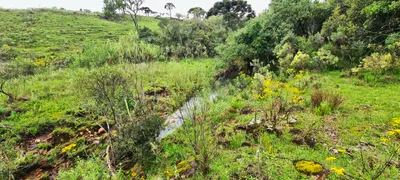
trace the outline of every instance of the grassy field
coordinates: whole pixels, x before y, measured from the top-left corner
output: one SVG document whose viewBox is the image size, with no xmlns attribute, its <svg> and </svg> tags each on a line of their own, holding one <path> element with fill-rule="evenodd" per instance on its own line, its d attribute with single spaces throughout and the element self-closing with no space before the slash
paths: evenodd
<svg viewBox="0 0 400 180">
<path fill-rule="evenodd" d="M 12 10 L 0 9 L 0 47 L 6 44 L 15 51 L 16 56 L 30 59 L 45 58 L 54 61 L 59 61 L 67 59 L 73 54 L 80 52 L 85 44 L 92 42 L 101 43 L 118 40 L 122 35 L 130 35 L 134 30 L 132 22 L 128 19 L 125 21 L 113 22 L 102 19 L 102 15 L 97 13 L 88 13 L 46 9 L 20 10 Z M 148 17 L 142 17 L 141 22 L 141 27 L 146 27 L 157 30 L 158 28 L 158 20 Z"/>
<path fill-rule="evenodd" d="M 201 106 L 190 111 L 185 123 L 173 133 L 160 141 L 151 143 L 151 150 L 155 157 L 148 162 L 133 164 L 127 169 L 117 169 L 116 179 L 183 179 L 187 178 L 198 179 L 375 179 L 400 179 L 398 149 L 400 119 L 400 78 L 398 74 L 382 76 L 376 82 L 369 73 L 352 74 L 348 72 L 309 72 L 292 71 L 277 75 L 267 72 L 250 76 L 242 73 L 234 79 L 220 79 L 224 67 L 221 59 L 184 59 L 168 62 L 159 52 L 160 46 L 139 41 L 133 37 L 133 25 L 129 19 L 112 22 L 102 19 L 101 14 L 49 9 L 17 10 L 0 9 L 0 51 L 6 49 L 7 56 L 14 56 L 16 61 L 23 58 L 30 62 L 36 70 L 32 74 L 9 79 L 3 89 L 15 96 L 15 102 L 10 102 L 5 94 L 0 94 L 0 146 L 5 147 L 0 150 L 0 179 L 11 174 L 17 179 L 112 179 L 106 162 L 107 136 L 115 136 L 115 132 L 103 133 L 108 117 L 100 112 L 102 108 L 90 93 L 94 76 L 103 73 L 116 72 L 126 78 L 127 92 L 134 94 L 142 94 L 161 118 L 165 119 L 193 97 L 198 97 Z M 37 58 L 52 62 L 65 61 L 74 58 L 72 65 L 63 68 L 41 65 Z M 160 20 L 150 17 L 142 17 L 140 25 L 160 32 L 158 25 Z M 131 104 L 125 98 L 123 108 L 129 109 Z M 0 65 L 10 63 L 9 59 L 3 62 L 0 55 Z"/>
</svg>

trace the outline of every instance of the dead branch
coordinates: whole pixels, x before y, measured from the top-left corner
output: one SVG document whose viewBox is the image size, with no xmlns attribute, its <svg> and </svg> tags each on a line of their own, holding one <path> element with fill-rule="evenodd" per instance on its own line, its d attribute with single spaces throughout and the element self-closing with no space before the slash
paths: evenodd
<svg viewBox="0 0 400 180">
<path fill-rule="evenodd" d="M 108 168 L 110 172 L 112 177 L 115 178 L 116 178 L 115 169 L 115 167 L 113 165 L 112 157 L 110 153 L 111 146 L 109 145 L 108 144 L 106 151 L 106 156 Z"/>
<path fill-rule="evenodd" d="M 10 103 L 14 102 L 15 99 L 13 94 L 9 93 L 8 93 L 4 90 L 4 86 L 6 82 L 7 81 L 5 81 L 1 83 L 0 86 L 0 93 L 6 95 L 8 98 L 8 102 Z"/>
</svg>

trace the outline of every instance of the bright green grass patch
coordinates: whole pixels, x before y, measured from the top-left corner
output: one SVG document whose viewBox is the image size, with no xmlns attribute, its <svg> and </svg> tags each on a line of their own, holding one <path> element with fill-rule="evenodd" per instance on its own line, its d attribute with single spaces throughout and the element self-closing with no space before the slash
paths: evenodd
<svg viewBox="0 0 400 180">
<path fill-rule="evenodd" d="M 5 43 L 15 51 L 18 57 L 21 57 L 33 59 L 46 57 L 50 61 L 68 60 L 70 55 L 80 51 L 83 45 L 93 41 L 105 43 L 110 40 L 118 40 L 119 36 L 132 34 L 134 30 L 131 20 L 127 19 L 125 21 L 113 22 L 102 19 L 101 14 L 77 13 L 52 10 L 10 10 L 0 9 L 0 47 Z M 140 24 L 141 27 L 147 27 L 151 29 L 157 30 L 159 20 L 149 17 L 142 17 Z"/>
</svg>

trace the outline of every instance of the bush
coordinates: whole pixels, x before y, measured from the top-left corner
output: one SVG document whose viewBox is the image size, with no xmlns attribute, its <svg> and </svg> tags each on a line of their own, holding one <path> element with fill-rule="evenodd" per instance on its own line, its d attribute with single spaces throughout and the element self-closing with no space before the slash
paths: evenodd
<svg viewBox="0 0 400 180">
<path fill-rule="evenodd" d="M 296 69 L 299 70 L 303 70 L 310 66 L 311 62 L 311 59 L 309 55 L 307 54 L 305 54 L 300 51 L 299 51 L 294 58 L 295 59 L 291 62 L 291 66 Z"/>
<path fill-rule="evenodd" d="M 184 58 L 200 58 L 213 57 L 217 55 L 215 48 L 220 44 L 224 42 L 226 38 L 228 30 L 224 28 L 222 19 L 219 17 L 215 17 L 202 21 L 195 19 L 181 22 L 179 21 L 163 19 L 159 24 L 161 30 L 160 39 L 160 45 L 162 48 L 162 52 L 164 56 L 177 59 Z"/>
<path fill-rule="evenodd" d="M 278 51 L 277 56 L 278 54 L 278 58 L 279 64 L 281 69 L 285 71 L 286 70 L 290 67 L 293 60 L 295 51 L 289 43 L 285 43 L 282 47 L 281 50 Z"/>
<path fill-rule="evenodd" d="M 322 48 L 318 50 L 317 54 L 314 58 L 314 63 L 316 68 L 320 70 L 326 69 L 330 69 L 334 67 L 338 62 L 339 60 L 339 58 L 335 56 L 331 53 L 332 52 L 323 48 Z"/>
<path fill-rule="evenodd" d="M 148 115 L 148 116 L 137 120 L 136 122 L 127 123 L 120 128 L 117 135 L 113 138 L 114 144 L 114 154 L 116 162 L 119 165 L 124 169 L 130 168 L 137 163 L 145 163 L 155 157 L 153 153 L 151 143 L 155 142 L 160 133 L 162 124 L 164 121 L 163 119 L 155 115 Z"/>
<path fill-rule="evenodd" d="M 62 180 L 79 179 L 109 179 L 111 178 L 108 170 L 104 161 L 98 158 L 91 158 L 93 159 L 84 160 L 80 160 L 78 161 L 76 166 L 69 170 L 61 170 L 58 174 L 58 179 Z"/>
<path fill-rule="evenodd" d="M 384 54 L 376 53 L 374 53 L 370 56 L 366 56 L 368 57 L 364 58 L 361 65 L 364 70 L 369 71 L 374 75 L 375 79 L 376 80 L 379 75 L 381 75 L 387 71 L 392 69 L 396 67 L 397 66 L 396 62 L 392 56 L 392 55 L 388 53 Z"/>
<path fill-rule="evenodd" d="M 17 55 L 16 51 L 12 48 L 6 44 L 2 44 L 1 40 L 0 42 L 0 61 L 9 61 L 15 58 Z"/>
<path fill-rule="evenodd" d="M 344 101 L 344 98 L 338 93 L 328 92 L 321 90 L 316 90 L 318 91 L 314 91 L 311 95 L 311 103 L 315 110 L 318 115 L 326 115 L 328 112 L 328 114 L 333 110 L 337 109 Z"/>
</svg>

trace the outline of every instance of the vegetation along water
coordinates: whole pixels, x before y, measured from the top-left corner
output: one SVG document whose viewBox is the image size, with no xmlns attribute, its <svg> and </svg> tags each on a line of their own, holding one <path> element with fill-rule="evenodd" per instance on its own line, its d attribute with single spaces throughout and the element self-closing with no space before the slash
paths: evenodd
<svg viewBox="0 0 400 180">
<path fill-rule="evenodd" d="M 183 14 L 179 9 L 182 4 L 173 1 L 160 5 L 164 12 L 155 12 L 142 0 L 98 0 L 104 7 L 102 12 L 87 10 L 74 11 L 61 8 L 0 9 L 0 179 L 59 179 L 63 180 L 134 179 L 343 179 L 400 179 L 400 0 L 271 0 L 270 4 L 265 3 L 264 12 L 255 12 L 249 0 L 215 0 L 210 3 L 210 9 L 195 6 Z"/>
</svg>

